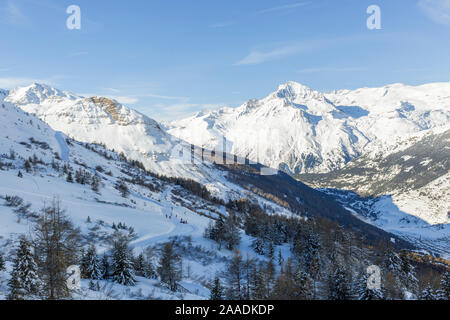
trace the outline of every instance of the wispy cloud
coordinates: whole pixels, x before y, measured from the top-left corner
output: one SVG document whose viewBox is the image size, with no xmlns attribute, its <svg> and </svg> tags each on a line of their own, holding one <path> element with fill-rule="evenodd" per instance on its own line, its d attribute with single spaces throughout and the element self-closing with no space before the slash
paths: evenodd
<svg viewBox="0 0 450 320">
<path fill-rule="evenodd" d="M 309 74 L 316 73 L 331 73 L 350 72 L 358 72 L 367 70 L 367 68 L 355 67 L 345 67 L 341 68 L 329 67 L 320 67 L 318 68 L 309 68 L 297 70 L 297 73 Z"/>
<path fill-rule="evenodd" d="M 393 37 L 395 34 L 385 34 L 383 35 L 376 35 L 372 36 L 360 35 L 356 35 L 326 39 L 310 40 L 299 41 L 290 43 L 273 44 L 271 49 L 254 49 L 245 57 L 234 64 L 235 66 L 246 65 L 255 65 L 270 61 L 277 60 L 299 54 L 309 52 L 339 44 L 350 43 L 356 41 L 365 41 L 386 40 Z"/>
<path fill-rule="evenodd" d="M 287 12 L 291 11 L 296 8 L 308 5 L 311 3 L 309 2 L 295 2 L 297 3 L 293 3 L 264 9 L 251 13 L 249 13 L 245 14 L 246 17 L 251 16 L 266 14 L 278 12 Z M 235 21 L 227 21 L 229 22 L 224 22 L 213 24 L 208 27 L 212 28 L 223 28 L 228 27 L 234 25 L 239 22 Z"/>
<path fill-rule="evenodd" d="M 108 96 L 108 97 L 113 99 L 117 101 L 122 104 L 128 105 L 132 105 L 138 103 L 139 101 L 139 99 L 135 97 L 121 96 Z"/>
<path fill-rule="evenodd" d="M 154 105 L 151 109 L 146 109 L 145 113 L 156 120 L 161 121 L 169 121 L 183 119 L 187 117 L 191 116 L 195 113 L 200 111 L 204 111 L 215 110 L 224 107 L 224 104 L 206 104 L 184 103 L 177 103 L 173 104 L 158 104 Z"/>
<path fill-rule="evenodd" d="M 158 99 L 169 100 L 176 100 L 187 101 L 191 98 L 188 97 L 174 96 L 160 95 L 156 94 L 146 93 L 138 96 L 145 97 L 154 98 Z"/>
<path fill-rule="evenodd" d="M 450 0 L 419 0 L 418 5 L 421 10 L 432 20 L 437 23 L 450 26 Z"/>
<path fill-rule="evenodd" d="M 19 86 L 26 86 L 32 84 L 33 82 L 42 83 L 50 85 L 55 85 L 54 81 L 51 79 L 41 79 L 31 78 L 9 77 L 0 77 L 0 88 L 8 89 L 12 89 Z"/>
<path fill-rule="evenodd" d="M 1 15 L 0 20 L 7 23 L 7 24 L 14 25 L 21 25 L 26 24 L 28 20 L 27 18 L 19 7 L 11 1 L 8 1 L 0 10 Z"/>
<path fill-rule="evenodd" d="M 256 12 L 256 14 L 264 14 L 273 12 L 277 12 L 289 10 L 304 6 L 310 4 L 310 2 L 296 2 L 298 3 L 293 3 L 275 7 L 273 7 L 261 10 Z"/>
<path fill-rule="evenodd" d="M 281 45 L 276 48 L 268 50 L 253 50 L 246 56 L 234 65 L 251 65 L 260 64 L 269 61 L 276 60 L 293 55 L 311 50 L 312 50 L 323 45 L 323 41 L 304 41 L 306 42 Z"/>
<path fill-rule="evenodd" d="M 118 102 L 125 105 L 133 105 L 139 102 L 139 98 L 135 96 L 119 95 L 104 94 L 98 93 L 80 93 L 77 95 L 84 97 L 93 97 L 95 96 L 100 97 L 104 97 L 116 100 Z"/>
</svg>

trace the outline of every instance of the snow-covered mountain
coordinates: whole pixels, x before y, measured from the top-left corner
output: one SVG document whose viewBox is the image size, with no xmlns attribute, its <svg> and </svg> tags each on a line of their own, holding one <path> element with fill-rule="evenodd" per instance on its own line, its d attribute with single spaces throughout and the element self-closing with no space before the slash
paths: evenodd
<svg viewBox="0 0 450 320">
<path fill-rule="evenodd" d="M 324 217 L 337 220 L 345 229 L 350 226 L 373 241 L 395 239 L 400 248 L 413 248 L 400 238 L 360 221 L 325 194 L 312 189 L 283 173 L 267 177 L 252 173 L 255 167 L 243 165 L 242 168 L 212 165 L 208 168 L 216 174 L 207 177 L 215 182 L 208 189 L 211 196 L 207 197 L 170 178 L 147 173 L 135 163 L 126 160 L 118 154 L 99 145 L 79 142 L 71 139 L 34 116 L 25 112 L 10 102 L 0 100 L 0 254 L 9 257 L 20 234 L 29 234 L 33 224 L 31 213 L 37 212 L 54 197 L 58 197 L 69 218 L 82 232 L 82 245 L 95 244 L 101 253 L 109 248 L 109 240 L 118 224 L 134 228 L 131 246 L 137 255 L 148 247 L 159 253 L 160 244 L 170 241 L 177 244 L 177 250 L 184 250 L 183 265 L 189 267 L 189 272 L 185 271 L 180 282 L 180 291 L 174 293 L 162 286 L 157 279 L 137 278 L 137 285 L 131 288 L 104 280 L 100 281 L 103 289 L 92 289 L 88 280 L 82 280 L 82 289 L 75 294 L 76 299 L 135 299 L 139 298 L 190 299 L 208 299 L 210 291 L 206 284 L 211 283 L 215 274 L 225 268 L 233 253 L 229 250 L 217 250 L 217 245 L 213 241 L 204 238 L 204 231 L 210 222 L 219 217 L 227 217 L 230 212 L 240 212 L 244 220 L 246 209 L 223 201 L 248 199 L 249 203 L 260 206 L 268 213 L 308 221 L 307 217 Z M 242 254 L 263 261 L 267 259 L 253 250 L 254 237 L 239 231 L 242 239 L 239 248 Z M 291 254 L 289 242 L 275 245 L 275 249 L 287 259 Z M 0 270 L 0 299 L 4 298 L 7 291 L 5 272 Z M 122 182 L 126 184 L 129 191 L 128 196 L 123 196 L 117 186 Z M 99 180 L 96 192 L 90 182 L 95 175 Z M 8 204 L 7 197 L 16 199 L 19 204 Z M 221 194 L 234 194 L 234 197 L 222 197 Z M 69 173 L 73 175 L 73 181 L 69 181 Z M 82 176 L 84 181 L 76 181 Z M 8 272 L 11 265 L 8 259 Z"/>
<path fill-rule="evenodd" d="M 391 196 L 395 204 L 402 210 L 418 217 L 430 224 L 450 223 L 449 209 L 450 195 L 450 128 L 443 127 L 429 130 L 400 139 L 395 140 L 385 145 L 380 145 L 349 163 L 341 169 L 329 173 L 317 174 L 308 174 L 298 175 L 299 179 L 316 188 L 334 188 L 353 191 L 364 197 L 380 197 L 386 195 Z"/>
<path fill-rule="evenodd" d="M 450 84 L 434 84 L 415 88 L 401 85 L 386 86 L 382 89 L 362 89 L 354 91 L 342 91 L 326 94 L 315 91 L 299 84 L 291 82 L 281 86 L 277 92 L 259 101 L 254 100 L 237 109 L 224 109 L 177 122 L 187 126 L 172 127 L 171 133 L 203 147 L 222 151 L 223 133 L 227 139 L 226 152 L 232 151 L 253 160 L 263 160 L 269 165 L 281 167 L 298 178 L 296 172 L 337 170 L 353 159 L 357 161 L 371 157 L 367 167 L 380 166 L 374 176 L 361 169 L 361 176 L 357 174 L 351 176 L 347 182 L 366 181 L 355 188 L 333 184 L 321 184 L 319 179 L 311 181 L 306 175 L 305 181 L 318 188 L 329 187 L 353 190 L 365 196 L 393 195 L 396 199 L 407 199 L 403 203 L 410 204 L 408 193 L 421 192 L 413 189 L 410 180 L 397 182 L 398 189 L 384 187 L 383 180 L 389 180 L 395 168 L 384 168 L 382 162 L 376 164 L 380 157 L 410 146 L 428 132 L 443 132 L 448 126 L 449 110 L 445 107 L 450 99 L 443 93 Z M 221 172 L 215 164 L 199 161 L 192 163 L 173 156 L 173 152 L 184 142 L 169 133 L 157 122 L 112 100 L 101 97 L 86 98 L 36 83 L 7 93 L 5 101 L 39 117 L 54 129 L 83 142 L 98 143 L 124 154 L 127 158 L 141 162 L 150 171 L 167 176 L 188 177 L 201 183 L 218 197 L 226 201 L 240 198 L 245 190 L 254 189 L 255 185 L 283 185 L 285 180 L 278 175 L 268 184 L 271 178 L 258 179 L 243 183 L 247 178 L 234 179 L 229 174 L 227 165 Z M 404 207 L 405 213 L 433 224 L 446 222 L 445 201 L 423 197 L 415 201 L 417 210 L 411 210 L 411 204 Z M 306 189 L 288 183 L 281 194 L 271 188 L 261 188 L 257 193 L 263 194 L 270 193 L 282 202 L 284 197 L 291 196 L 301 202 L 316 197 Z M 439 177 L 425 171 L 421 172 L 431 183 L 425 187 L 430 188 L 433 183 L 446 186 L 439 179 L 446 179 L 441 169 Z M 360 191 L 383 185 L 381 192 L 368 194 Z M 448 172 L 445 162 L 434 161 L 437 169 L 440 165 Z M 347 221 L 348 211 L 338 218 L 342 222 Z M 295 199 L 288 207 L 292 210 L 299 205 Z M 424 232 L 416 228 L 413 233 L 420 238 Z M 324 215 L 324 208 L 314 209 L 317 215 Z M 391 225 L 383 224 L 382 228 L 395 232 Z M 437 157 L 443 156 L 438 147 L 435 151 Z M 412 134 L 413 138 L 404 140 L 403 135 Z M 438 230 L 432 234 L 434 238 L 441 236 Z M 425 97 L 429 98 L 432 108 L 425 102 Z M 326 162 L 317 162 L 319 158 L 327 158 Z M 419 156 L 416 151 L 412 150 L 410 155 Z M 381 172 L 387 172 L 384 178 L 380 178 Z M 187 137 L 179 132 L 194 134 Z M 386 131 L 379 129 L 384 124 Z M 339 214 L 335 209 L 336 218 Z"/>
<path fill-rule="evenodd" d="M 401 84 L 390 85 L 379 88 L 364 88 L 356 90 L 344 90 L 327 93 L 318 92 L 296 82 L 289 82 L 280 86 L 277 91 L 260 100 L 250 100 L 237 109 L 226 108 L 215 111 L 198 113 L 192 117 L 167 124 L 168 132 L 191 143 L 211 149 L 224 150 L 242 156 L 274 168 L 279 168 L 291 174 L 328 172 L 340 168 L 350 161 L 370 149 L 374 143 L 386 141 L 432 128 L 448 125 L 450 118 L 450 83 L 435 83 L 414 87 Z M 228 142 L 223 149 L 223 136 Z"/>
<path fill-rule="evenodd" d="M 35 115 L 48 124 L 54 129 L 62 132 L 79 141 L 91 143 L 100 143 L 113 150 L 125 154 L 127 158 L 142 162 L 150 170 L 163 174 L 194 178 L 198 180 L 205 177 L 205 171 L 209 169 L 200 163 L 196 168 L 192 168 L 191 164 L 171 156 L 173 152 L 184 150 L 185 146 L 176 138 L 165 132 L 157 122 L 134 110 L 128 108 L 114 100 L 102 97 L 91 97 L 87 98 L 56 89 L 42 84 L 34 83 L 30 86 L 17 88 L 11 91 L 5 100 L 16 105 L 27 112 Z"/>
<path fill-rule="evenodd" d="M 427 241 L 430 247 L 450 242 L 450 130 L 448 126 L 423 131 L 406 137 L 396 139 L 384 144 L 379 144 L 358 158 L 353 160 L 342 168 L 328 173 L 310 174 L 301 174 L 296 177 L 314 188 L 328 188 L 322 190 L 334 196 L 345 206 L 351 208 L 357 213 L 381 228 L 398 234 L 402 234 L 414 241 L 428 237 L 433 239 Z"/>
</svg>

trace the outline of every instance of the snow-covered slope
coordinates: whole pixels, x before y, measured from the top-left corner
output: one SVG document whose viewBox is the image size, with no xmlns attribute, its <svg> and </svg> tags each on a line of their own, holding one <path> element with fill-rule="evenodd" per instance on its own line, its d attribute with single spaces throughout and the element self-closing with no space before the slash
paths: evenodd
<svg viewBox="0 0 450 320">
<path fill-rule="evenodd" d="M 182 291 L 175 293 L 160 286 L 159 281 L 140 277 L 135 287 L 129 288 L 103 280 L 101 291 L 89 290 L 89 280 L 83 280 L 82 289 L 75 298 L 86 299 L 142 299 L 146 297 L 154 299 L 207 299 L 210 291 L 204 285 L 212 280 L 216 272 L 222 269 L 232 255 L 232 251 L 217 252 L 214 242 L 203 237 L 203 233 L 211 219 L 228 215 L 223 205 L 202 199 L 176 184 L 145 173 L 113 152 L 98 145 L 81 143 L 70 139 L 62 133 L 56 131 L 36 117 L 25 112 L 8 102 L 0 101 L 0 251 L 3 256 L 9 256 L 20 233 L 28 235 L 33 228 L 31 221 L 17 213 L 16 208 L 5 205 L 5 195 L 22 198 L 26 211 L 37 212 L 57 196 L 69 218 L 83 233 L 83 244 L 92 243 L 102 252 L 109 247 L 107 239 L 115 230 L 111 227 L 120 223 L 133 227 L 136 235 L 131 243 L 136 254 L 151 246 L 156 246 L 178 237 L 185 246 L 188 238 L 192 246 L 191 252 L 196 258 L 185 258 L 184 262 L 191 267 L 189 275 L 184 275 L 180 283 Z M 248 197 L 269 207 L 275 212 L 291 215 L 289 211 L 272 202 L 267 201 L 225 180 L 224 174 L 216 169 L 216 187 L 240 197 Z M 81 171 L 85 174 L 96 175 L 100 179 L 98 191 L 94 191 L 90 185 L 76 182 L 76 172 Z M 243 253 L 257 257 L 250 247 L 252 239 L 242 233 L 242 242 L 239 248 Z M 0 270 L 0 300 L 4 299 L 8 290 L 6 274 Z M 116 187 L 119 181 L 128 180 L 129 196 L 124 198 Z M 74 176 L 73 182 L 66 181 L 69 170 Z M 280 246 L 280 250 L 288 254 L 288 246 Z M 28 159 L 31 166 L 27 171 L 25 163 Z M 137 176 L 140 182 L 134 182 Z"/>
<path fill-rule="evenodd" d="M 240 169 L 235 166 L 228 170 L 226 166 L 210 166 L 215 174 L 207 177 L 215 182 L 208 188 L 212 198 L 201 197 L 188 187 L 183 187 L 174 180 L 150 174 L 132 162 L 127 161 L 118 154 L 96 144 L 83 143 L 70 139 L 62 133 L 54 130 L 35 116 L 26 113 L 9 102 L 0 102 L 0 253 L 9 258 L 16 241 L 21 234 L 30 235 L 34 221 L 25 216 L 25 212 L 38 212 L 56 196 L 69 217 L 82 232 L 82 245 L 95 244 L 101 254 L 110 247 L 111 236 L 119 223 L 133 228 L 135 235 L 130 243 L 136 255 L 149 247 L 155 252 L 154 263 L 158 263 L 158 251 L 162 243 L 178 239 L 177 243 L 187 253 L 183 258 L 183 273 L 179 291 L 175 293 L 162 286 L 158 280 L 138 277 L 136 287 L 127 287 L 101 279 L 101 290 L 91 290 L 88 280 L 83 280 L 81 289 L 74 298 L 81 299 L 206 299 L 210 296 L 207 284 L 211 283 L 214 276 L 225 268 L 233 253 L 229 250 L 217 250 L 217 243 L 204 238 L 203 234 L 211 219 L 221 216 L 226 217 L 231 210 L 237 211 L 214 197 L 220 198 L 220 192 L 235 195 L 234 199 L 245 199 L 262 207 L 266 213 L 293 217 L 299 221 L 307 221 L 303 213 L 310 217 L 320 216 L 337 217 L 340 224 L 352 226 L 376 239 L 389 239 L 395 236 L 361 222 L 325 195 L 306 186 L 285 174 L 267 177 L 250 173 L 254 168 L 250 166 Z M 254 238 L 239 230 L 242 240 L 238 248 L 244 256 L 264 261 L 265 257 L 257 254 L 252 248 Z M 99 187 L 96 192 L 90 184 L 77 181 L 77 176 L 87 177 L 98 176 Z M 6 272 L 0 271 L 0 300 L 5 298 L 8 276 Z M 291 257 L 290 244 L 284 243 L 273 248 L 285 258 Z M 20 208 L 7 205 L 6 196 L 22 198 L 24 206 Z M 117 187 L 120 181 L 125 182 L 129 190 L 128 197 L 123 197 Z M 7 272 L 11 271 L 11 260 L 7 257 Z M 73 182 L 68 181 L 69 172 L 73 174 Z M 410 243 L 403 243 L 401 247 L 411 248 Z M 30 164 L 27 170 L 26 161 Z M 399 244 L 402 239 L 396 238 Z"/>
<path fill-rule="evenodd" d="M 389 143 L 372 147 L 371 151 L 352 161 L 342 168 L 333 172 L 320 174 L 305 174 L 297 177 L 315 188 L 335 188 L 345 190 L 351 190 L 365 197 L 380 197 L 386 195 L 391 196 L 394 204 L 398 206 L 400 210 L 417 217 L 431 224 L 450 223 L 450 206 L 450 126 L 423 131 L 401 139 L 394 140 Z"/>
<path fill-rule="evenodd" d="M 235 109 L 227 108 L 216 111 L 200 113 L 186 119 L 172 122 L 167 125 L 169 133 L 194 144 L 211 149 L 223 150 L 223 136 L 227 139 L 226 151 L 294 174 L 327 172 L 341 167 L 351 160 L 366 152 L 371 142 L 386 141 L 432 128 L 447 125 L 450 119 L 450 83 L 437 83 L 414 87 L 398 84 L 377 88 L 366 88 L 355 90 L 345 90 L 328 93 L 321 93 L 294 82 L 289 82 L 280 86 L 277 91 L 260 100 L 252 100 Z"/>
<path fill-rule="evenodd" d="M 15 89 L 9 93 L 5 100 L 16 105 L 27 112 L 35 115 L 48 124 L 54 129 L 62 132 L 79 141 L 91 143 L 100 143 L 113 150 L 125 154 L 127 158 L 140 161 L 151 171 L 174 176 L 190 177 L 198 180 L 205 177 L 204 171 L 208 169 L 203 166 L 193 170 L 190 165 L 171 157 L 171 153 L 180 145 L 180 141 L 165 132 L 157 122 L 134 110 L 128 108 L 113 100 L 101 97 L 93 97 L 87 98 L 58 90 L 45 85 L 35 83 L 29 86 Z"/>
</svg>

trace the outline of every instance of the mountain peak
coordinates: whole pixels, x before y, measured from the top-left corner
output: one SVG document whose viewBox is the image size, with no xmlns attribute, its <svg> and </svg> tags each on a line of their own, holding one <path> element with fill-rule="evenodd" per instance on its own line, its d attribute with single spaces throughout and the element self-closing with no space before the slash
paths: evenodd
<svg viewBox="0 0 450 320">
<path fill-rule="evenodd" d="M 315 99 L 322 99 L 324 98 L 323 94 L 319 92 L 314 90 L 307 86 L 293 81 L 289 81 L 280 85 L 275 93 L 277 97 L 281 98 L 285 98 L 292 101 L 299 99 L 302 100 L 310 98 Z"/>
<path fill-rule="evenodd" d="M 6 100 L 13 103 L 20 105 L 29 104 L 39 104 L 48 99 L 52 97 L 66 98 L 67 99 L 74 100 L 78 98 L 74 95 L 68 92 L 59 90 L 48 85 L 35 82 L 34 81 L 31 85 L 22 87 L 17 87 L 10 92 Z"/>
</svg>

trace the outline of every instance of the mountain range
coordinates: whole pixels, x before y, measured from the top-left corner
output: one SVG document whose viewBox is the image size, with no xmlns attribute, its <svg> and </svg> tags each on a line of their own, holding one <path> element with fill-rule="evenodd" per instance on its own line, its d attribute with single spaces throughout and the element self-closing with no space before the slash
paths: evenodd
<svg viewBox="0 0 450 320">
<path fill-rule="evenodd" d="M 162 124 L 112 99 L 101 97 L 85 97 L 37 83 L 9 91 L 0 89 L 0 100 L 2 104 L 2 151 L 7 153 L 11 148 L 24 160 L 38 140 L 54 153 L 43 152 L 47 163 L 55 152 L 66 162 L 75 167 L 83 167 L 95 172 L 99 157 L 89 149 L 115 154 L 114 159 L 125 158 L 140 164 L 153 175 L 151 179 L 157 185 L 166 185 L 159 193 L 147 194 L 134 183 L 131 200 L 142 204 L 137 206 L 140 211 L 147 202 L 163 201 L 158 210 L 167 214 L 167 208 L 183 206 L 175 186 L 167 185 L 163 177 L 190 179 L 201 184 L 219 204 L 246 198 L 261 205 L 269 212 L 290 216 L 327 218 L 365 234 L 370 240 L 391 239 L 399 247 L 425 249 L 429 252 L 450 256 L 449 204 L 449 163 L 450 83 L 436 83 L 415 87 L 398 84 L 377 88 L 368 88 L 321 93 L 294 82 L 288 82 L 264 99 L 249 101 L 239 108 L 226 108 L 215 111 L 199 113 L 189 118 Z M 102 198 L 81 195 L 83 202 L 120 204 L 114 188 L 123 177 L 120 161 L 102 161 L 105 171 L 112 171 L 114 178 L 103 175 L 105 188 L 111 194 Z M 41 188 L 58 191 L 48 185 L 46 174 L 40 173 L 41 177 L 25 176 L 31 185 L 20 195 L 35 202 L 46 192 L 35 192 Z M 200 214 L 213 218 L 227 213 L 223 207 L 190 199 L 191 215 Z M 233 161 L 224 165 L 211 161 L 204 161 L 203 151 L 227 152 Z M 264 167 L 280 169 L 276 175 L 264 176 L 257 172 Z M 78 203 L 81 197 L 70 191 L 63 200 Z M 141 238 L 152 238 L 151 233 L 142 225 Z M 6 190 L 19 190 L 21 186 L 2 186 Z M 207 220 L 201 220 L 195 230 L 205 225 Z M 235 163 L 238 157 L 246 159 L 244 163 Z M 17 184 L 11 174 L 9 185 Z M 199 148 L 193 154 L 191 144 Z M 10 166 L 19 166 L 11 160 Z M 28 190 L 34 184 L 37 190 Z M 179 157 L 180 152 L 189 156 Z M 127 206 L 136 207 L 131 201 Z M 59 182 L 61 190 L 66 187 Z"/>
</svg>

